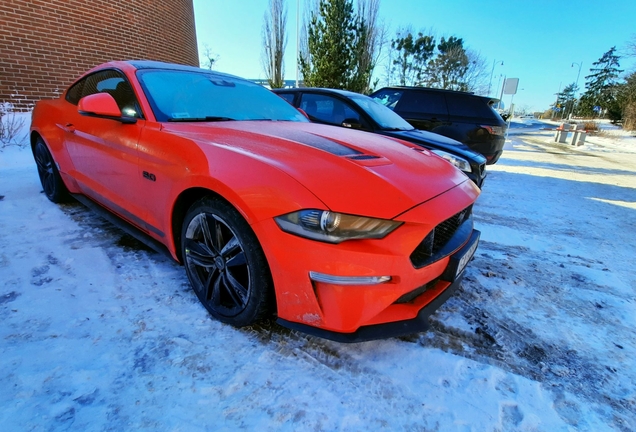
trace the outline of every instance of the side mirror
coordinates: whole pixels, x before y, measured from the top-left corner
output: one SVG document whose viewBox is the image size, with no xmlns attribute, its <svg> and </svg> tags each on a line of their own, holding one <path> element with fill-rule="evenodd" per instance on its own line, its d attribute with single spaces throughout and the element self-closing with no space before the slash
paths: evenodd
<svg viewBox="0 0 636 432">
<path fill-rule="evenodd" d="M 122 113 L 112 95 L 105 93 L 97 93 L 95 94 L 89 95 L 81 99 L 78 104 L 78 111 L 81 115 L 114 120 L 128 124 L 137 123 L 137 118 L 122 116 Z"/>
<path fill-rule="evenodd" d="M 357 129 L 362 129 L 362 125 L 359 121 L 359 119 L 350 118 L 346 118 L 341 124 L 342 126 L 346 128 Z"/>
</svg>

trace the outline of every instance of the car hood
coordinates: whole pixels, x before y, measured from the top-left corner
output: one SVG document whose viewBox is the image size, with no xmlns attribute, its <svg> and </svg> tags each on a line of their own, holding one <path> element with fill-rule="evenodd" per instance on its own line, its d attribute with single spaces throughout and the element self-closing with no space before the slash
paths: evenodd
<svg viewBox="0 0 636 432">
<path fill-rule="evenodd" d="M 213 151 L 215 147 L 243 154 L 274 166 L 300 182 L 330 209 L 338 212 L 390 219 L 467 181 L 465 175 L 445 161 L 422 148 L 378 135 L 329 126 L 298 122 L 242 121 L 236 122 L 169 124 L 164 127 L 166 131 L 184 136 L 198 142 L 213 165 L 215 155 Z"/>
<path fill-rule="evenodd" d="M 442 135 L 417 129 L 405 131 L 383 131 L 382 133 L 386 135 L 429 147 L 447 151 L 453 154 L 459 155 L 469 159 L 479 164 L 486 163 L 486 160 L 484 156 L 472 150 L 464 144 L 451 138 L 446 137 Z"/>
</svg>

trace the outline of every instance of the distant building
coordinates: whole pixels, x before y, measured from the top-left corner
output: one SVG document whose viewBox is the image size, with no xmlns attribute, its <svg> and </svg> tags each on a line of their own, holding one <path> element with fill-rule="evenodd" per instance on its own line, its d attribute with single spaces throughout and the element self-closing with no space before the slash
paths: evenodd
<svg viewBox="0 0 636 432">
<path fill-rule="evenodd" d="M 12 102 L 17 109 L 28 109 L 39 99 L 56 97 L 81 73 L 94 66 L 110 60 L 143 59 L 164 61 L 199 66 L 194 18 L 193 0 L 1 0 L 0 5 L 0 102 Z"/>
<path fill-rule="evenodd" d="M 261 85 L 265 87 L 269 88 L 268 80 L 266 79 L 248 79 L 248 80 Z M 295 88 L 296 86 L 296 81 L 295 79 L 293 80 L 284 80 L 284 88 Z M 299 82 L 299 87 L 304 87 L 304 81 L 302 80 L 300 81 Z"/>
</svg>

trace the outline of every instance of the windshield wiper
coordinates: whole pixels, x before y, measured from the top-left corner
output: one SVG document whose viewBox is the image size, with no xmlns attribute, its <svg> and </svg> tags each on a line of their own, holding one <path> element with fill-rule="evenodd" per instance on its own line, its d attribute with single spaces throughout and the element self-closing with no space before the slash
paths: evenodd
<svg viewBox="0 0 636 432">
<path fill-rule="evenodd" d="M 170 122 L 205 122 L 228 121 L 234 121 L 235 119 L 227 117 L 217 116 L 208 116 L 204 117 L 200 117 L 182 118 L 171 118 L 166 121 Z"/>
<path fill-rule="evenodd" d="M 386 131 L 410 131 L 415 129 L 413 128 L 409 129 L 402 127 L 397 127 L 395 128 L 384 128 L 381 130 Z"/>
</svg>

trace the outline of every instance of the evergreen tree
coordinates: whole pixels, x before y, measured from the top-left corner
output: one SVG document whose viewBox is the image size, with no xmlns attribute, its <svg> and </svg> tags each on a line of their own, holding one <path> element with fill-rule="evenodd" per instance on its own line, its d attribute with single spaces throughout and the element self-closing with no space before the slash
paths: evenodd
<svg viewBox="0 0 636 432">
<path fill-rule="evenodd" d="M 395 53 L 393 57 L 393 63 L 394 69 L 398 74 L 400 85 L 417 85 L 423 80 L 428 59 L 432 56 L 435 48 L 435 38 L 431 35 L 425 35 L 420 32 L 415 38 L 410 31 L 405 35 L 399 31 L 395 39 L 391 41 L 391 47 Z"/>
<path fill-rule="evenodd" d="M 561 118 L 564 118 L 574 111 L 575 101 L 576 103 L 575 95 L 578 90 L 576 83 L 571 83 L 564 88 L 557 96 L 557 102 L 553 108 L 558 108 L 558 110 L 554 109 L 552 110 L 561 112 Z"/>
<path fill-rule="evenodd" d="M 426 78 L 423 83 L 430 87 L 461 91 L 467 91 L 469 86 L 464 79 L 469 68 L 469 60 L 465 49 L 463 46 L 463 39 L 452 36 L 447 39 L 442 37 L 439 44 L 437 45 L 438 53 L 435 58 L 429 61 L 426 70 Z"/>
<path fill-rule="evenodd" d="M 582 97 L 579 105 L 581 114 L 586 115 L 594 115 L 594 106 L 599 106 L 607 112 L 612 114 L 616 112 L 617 106 L 617 86 L 619 74 L 624 71 L 619 69 L 619 65 L 620 56 L 616 55 L 616 47 L 612 47 L 609 51 L 604 54 L 599 60 L 593 63 L 593 67 L 590 70 L 591 74 L 585 77 L 586 81 L 586 91 Z"/>
<path fill-rule="evenodd" d="M 368 27 L 362 18 L 355 14 L 352 0 L 320 0 L 317 11 L 312 11 L 308 28 L 306 46 L 299 59 L 299 65 L 306 86 L 314 87 L 328 87 L 361 92 L 365 90 L 371 73 L 372 65 L 359 61 L 359 57 L 364 53 L 363 46 L 367 43 L 368 33 Z"/>
<path fill-rule="evenodd" d="M 636 73 L 632 73 L 626 78 L 625 83 L 620 86 L 619 93 L 619 102 L 622 109 L 622 114 L 623 128 L 626 130 L 636 130 Z"/>
</svg>

